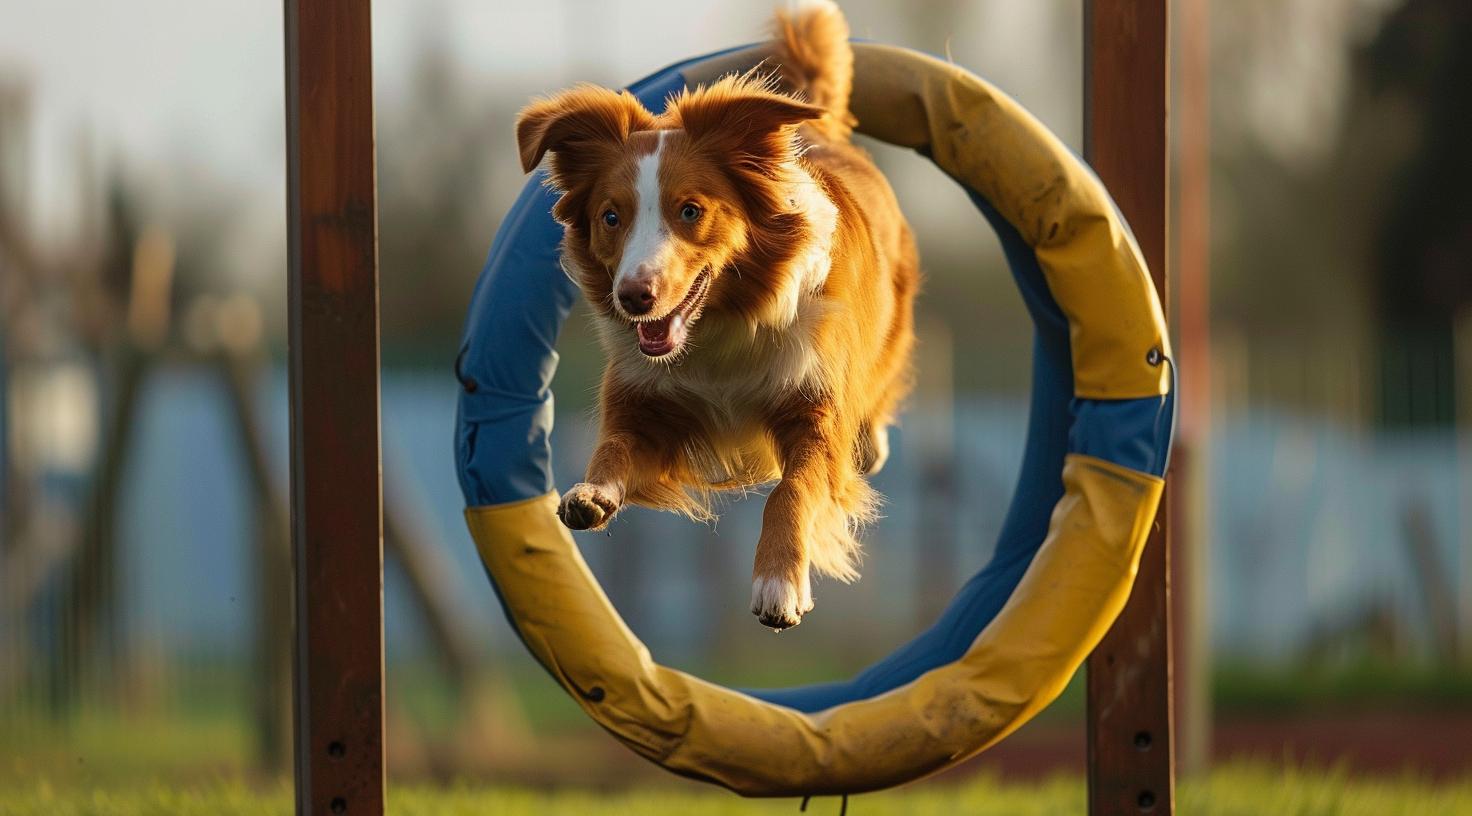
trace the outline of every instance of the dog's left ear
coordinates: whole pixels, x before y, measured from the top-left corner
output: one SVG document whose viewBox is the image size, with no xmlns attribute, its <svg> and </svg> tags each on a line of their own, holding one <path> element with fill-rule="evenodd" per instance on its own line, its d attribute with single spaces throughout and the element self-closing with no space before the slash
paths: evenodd
<svg viewBox="0 0 1472 816">
<path fill-rule="evenodd" d="M 687 92 L 671 101 L 670 108 L 678 117 L 680 126 L 694 139 L 728 142 L 733 155 L 745 155 L 767 160 L 784 160 L 795 156 L 795 127 L 803 122 L 818 119 L 826 114 L 824 109 L 773 91 L 749 77 L 728 77 L 710 86 Z"/>
</svg>

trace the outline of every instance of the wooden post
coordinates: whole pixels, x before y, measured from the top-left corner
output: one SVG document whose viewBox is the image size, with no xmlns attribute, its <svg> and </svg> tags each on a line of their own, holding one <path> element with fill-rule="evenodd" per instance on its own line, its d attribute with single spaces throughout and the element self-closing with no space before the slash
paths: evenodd
<svg viewBox="0 0 1472 816">
<path fill-rule="evenodd" d="M 1174 813 L 1169 574 L 1169 501 L 1163 498 L 1153 531 L 1147 542 L 1134 587 L 1124 611 L 1087 662 L 1088 792 L 1090 814 Z M 1167 0 L 1085 0 L 1085 155 L 1129 221 L 1163 302 L 1167 303 L 1165 260 L 1167 217 Z"/>
<path fill-rule="evenodd" d="M 384 810 L 382 543 L 377 252 L 370 0 L 285 0 L 288 199 L 292 546 L 295 574 L 294 705 L 297 814 L 382 814 Z"/>
</svg>

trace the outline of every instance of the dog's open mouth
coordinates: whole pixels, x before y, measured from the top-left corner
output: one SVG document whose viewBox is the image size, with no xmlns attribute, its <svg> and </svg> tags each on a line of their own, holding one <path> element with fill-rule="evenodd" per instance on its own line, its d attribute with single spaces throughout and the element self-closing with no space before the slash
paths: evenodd
<svg viewBox="0 0 1472 816">
<path fill-rule="evenodd" d="M 698 316 L 709 289 L 711 271 L 707 268 L 698 275 L 684 299 L 662 318 L 642 321 L 635 323 L 639 349 L 645 355 L 652 358 L 664 357 L 680 349 L 686 341 L 690 327 Z"/>
</svg>

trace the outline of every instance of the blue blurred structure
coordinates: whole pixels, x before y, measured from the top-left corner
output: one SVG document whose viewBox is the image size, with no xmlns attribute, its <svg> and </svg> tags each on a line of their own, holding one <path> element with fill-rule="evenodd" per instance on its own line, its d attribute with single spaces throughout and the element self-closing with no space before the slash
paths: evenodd
<svg viewBox="0 0 1472 816">
<path fill-rule="evenodd" d="M 1219 655 L 1272 663 L 1292 660 L 1316 630 L 1375 604 L 1393 610 L 1413 655 L 1429 650 L 1431 634 L 1418 581 L 1401 540 L 1402 504 L 1414 496 L 1428 508 L 1441 559 L 1459 596 L 1472 590 L 1460 583 L 1457 437 L 1451 429 L 1367 433 L 1279 410 L 1257 410 L 1219 418 L 1213 437 L 1211 603 L 1213 642 Z M 251 622 L 248 554 L 252 532 L 250 490 L 238 465 L 217 380 L 208 371 L 163 371 L 147 389 L 120 521 L 127 620 L 162 641 L 165 652 L 246 656 Z M 604 535 L 579 536 L 587 558 L 600 577 L 614 571 L 638 538 L 643 574 L 609 580 L 615 602 L 628 602 L 631 622 L 663 658 L 678 664 L 702 660 L 722 620 L 745 620 L 740 593 L 710 574 L 710 546 L 724 549 L 714 560 L 738 571 L 759 527 L 760 500 L 731 502 L 713 528 L 665 515 L 635 510 Z M 398 463 L 429 503 L 424 513 L 465 583 L 456 592 L 475 606 L 465 614 L 499 650 L 515 644 L 484 582 L 461 519 L 462 499 L 447 447 L 457 398 L 454 380 L 434 372 L 385 372 L 383 406 L 386 464 Z M 865 577 L 854 586 L 820 584 L 831 623 L 858 615 L 876 653 L 912 634 L 914 546 L 923 465 L 904 444 L 944 407 L 916 406 L 896 439 L 896 455 L 876 484 L 887 497 L 884 519 L 867 535 Z M 1007 506 L 1025 431 L 1025 398 L 968 401 L 954 407 L 959 529 L 957 577 L 985 563 Z M 560 488 L 570 487 L 586 463 L 594 433 L 585 414 L 565 413 L 556 418 L 554 471 Z M 423 641 L 395 575 L 389 572 L 388 633 L 390 659 L 415 657 Z M 279 373 L 259 395 L 277 455 L 285 457 L 285 380 Z M 826 631 L 825 616 L 817 616 L 811 628 Z"/>
</svg>

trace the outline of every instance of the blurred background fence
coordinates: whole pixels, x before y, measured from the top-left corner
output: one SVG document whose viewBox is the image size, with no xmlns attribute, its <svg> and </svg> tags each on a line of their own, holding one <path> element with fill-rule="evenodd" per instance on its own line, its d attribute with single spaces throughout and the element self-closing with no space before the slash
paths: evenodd
<svg viewBox="0 0 1472 816">
<path fill-rule="evenodd" d="M 205 21 L 174 0 L 150 0 L 88 16 L 77 3 L 1 3 L 0 60 L 0 710 L 0 773 L 108 777 L 279 772 L 290 767 L 281 62 L 278 7 L 233 2 Z M 1198 446 L 1193 527 L 1205 581 L 1188 600 L 1212 663 L 1219 726 L 1267 712 L 1366 711 L 1376 730 L 1472 724 L 1472 181 L 1468 179 L 1472 15 L 1459 0 L 1245 0 L 1217 6 L 1211 18 L 1211 424 Z M 583 79 L 618 85 L 685 56 L 758 37 L 769 10 L 760 4 L 699 4 L 700 12 L 668 17 L 655 2 L 505 4 L 376 2 L 379 122 L 390 759 L 394 775 L 495 774 L 532 782 L 627 778 L 628 765 L 539 672 L 503 621 L 463 528 L 451 450 L 456 385 L 450 371 L 467 297 L 501 213 L 523 181 L 509 137 L 515 110 L 531 96 Z M 761 498 L 733 499 L 711 527 L 637 510 L 579 544 L 613 600 L 661 661 L 740 686 L 842 677 L 881 656 L 932 620 L 962 581 L 987 559 L 1013 487 L 1024 434 L 1030 327 L 994 242 L 961 192 L 919 159 L 874 147 L 918 230 L 928 280 L 921 306 L 920 385 L 877 485 L 887 497 L 884 520 L 869 533 L 862 581 L 818 584 L 819 611 L 779 638 L 751 622 L 745 593 Z M 1080 128 L 1079 4 L 936 1 L 922 14 L 867 0 L 845 4 L 857 34 L 948 55 L 1008 89 L 1076 147 Z M 575 482 L 587 459 L 598 356 L 581 312 L 564 330 L 555 437 L 559 486 Z M 1068 694 L 1033 732 L 1052 753 L 1017 766 L 1071 767 L 1081 704 Z M 1465 741 L 1386 761 L 1465 769 L 1472 760 Z M 1219 750 L 1277 751 L 1287 731 L 1237 742 L 1228 728 Z"/>
</svg>

